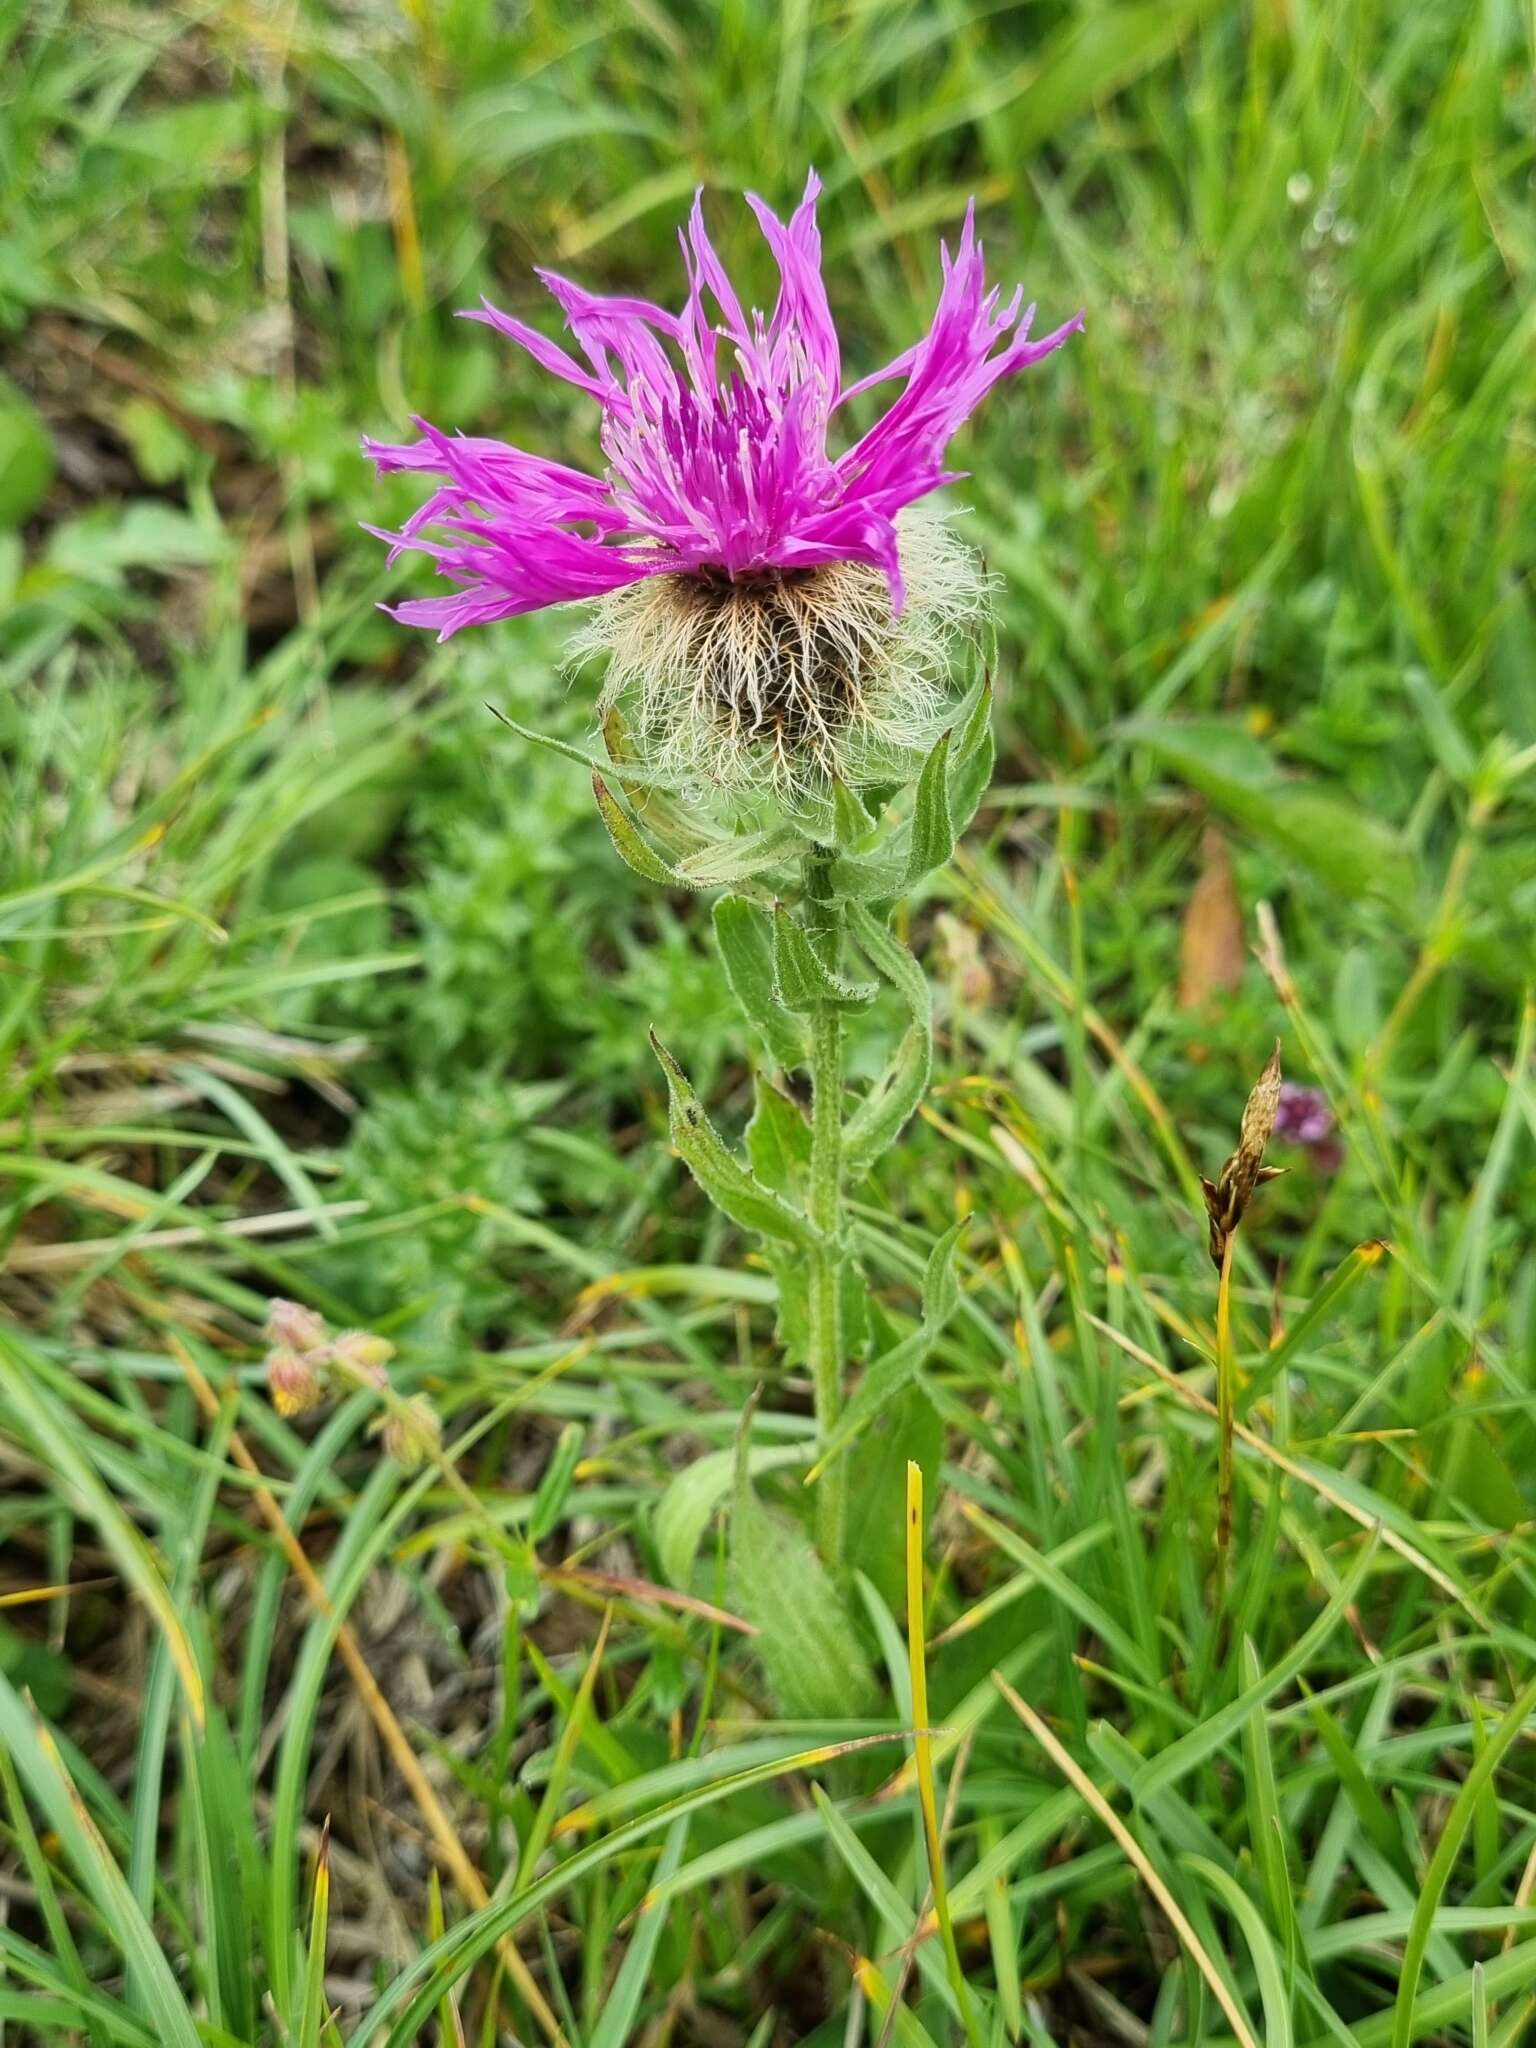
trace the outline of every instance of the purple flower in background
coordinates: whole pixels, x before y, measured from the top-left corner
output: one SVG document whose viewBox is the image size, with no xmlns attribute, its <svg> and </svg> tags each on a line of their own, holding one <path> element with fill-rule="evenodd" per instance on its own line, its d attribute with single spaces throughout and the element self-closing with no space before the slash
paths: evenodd
<svg viewBox="0 0 1536 2048">
<path fill-rule="evenodd" d="M 1336 1118 L 1327 1097 L 1321 1089 L 1287 1081 L 1281 1085 L 1273 1135 L 1308 1149 L 1315 1166 L 1326 1172 L 1336 1171 L 1343 1159 L 1343 1149 L 1336 1136 Z"/>
<path fill-rule="evenodd" d="M 1332 1135 L 1336 1121 L 1327 1099 L 1321 1089 L 1287 1081 L 1281 1087 L 1275 1122 L 1275 1135 L 1302 1144 L 1316 1143 Z"/>
<path fill-rule="evenodd" d="M 409 444 L 365 443 L 381 472 L 410 468 L 441 479 L 435 492 L 390 542 L 431 555 L 456 592 L 402 603 L 393 615 L 446 637 L 461 628 L 572 600 L 589 600 L 648 578 L 681 572 L 733 581 L 763 571 L 799 572 L 837 563 L 868 564 L 885 578 L 894 615 L 907 598 L 896 521 L 902 510 L 959 475 L 944 466 L 947 443 L 996 382 L 1044 358 L 1083 324 L 1079 314 L 1038 342 L 1027 339 L 1033 310 L 987 286 L 970 207 L 954 254 L 942 249 L 943 284 L 929 333 L 880 371 L 847 384 L 824 284 L 815 206 L 820 183 L 813 173 L 787 226 L 755 195 L 747 196 L 781 273 L 773 314 L 745 313 L 705 230 L 698 198 L 681 241 L 688 292 L 680 314 L 635 297 L 600 298 L 547 271 L 540 271 L 585 361 L 488 304 L 469 314 L 520 344 L 541 367 L 590 395 L 600 406 L 605 473 L 596 476 L 495 440 L 450 435 L 420 420 L 421 440 Z M 857 393 L 898 380 L 901 388 L 883 415 L 839 456 L 827 450 L 832 415 Z"/>
</svg>

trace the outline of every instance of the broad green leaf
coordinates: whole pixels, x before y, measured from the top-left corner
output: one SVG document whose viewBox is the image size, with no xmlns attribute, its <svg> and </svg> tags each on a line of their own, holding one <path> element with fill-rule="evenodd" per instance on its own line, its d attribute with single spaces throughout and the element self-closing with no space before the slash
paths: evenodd
<svg viewBox="0 0 1536 2048">
<path fill-rule="evenodd" d="M 809 1123 L 796 1102 L 760 1073 L 754 1076 L 755 1110 L 746 1130 L 746 1147 L 751 1168 L 761 1183 L 797 1205 L 801 1202 L 810 1159 L 811 1135 Z"/>
<path fill-rule="evenodd" d="M 734 1480 L 737 1454 L 733 1448 L 698 1457 L 670 1480 L 655 1510 L 652 1531 L 659 1561 L 666 1581 L 682 1592 L 690 1589 L 695 1556 L 715 1510 L 729 1496 Z M 753 1447 L 748 1454 L 748 1469 L 753 1475 L 807 1462 L 811 1454 L 810 1445 L 790 1444 Z"/>
<path fill-rule="evenodd" d="M 810 1322 L 808 1262 L 798 1253 L 783 1246 L 768 1245 L 764 1250 L 764 1256 L 774 1281 L 776 1296 L 776 1339 L 784 1368 L 805 1363 L 808 1356 Z"/>
<path fill-rule="evenodd" d="M 843 1719 L 867 1710 L 875 1694 L 873 1675 L 859 1648 L 853 1622 L 804 1532 L 786 1517 L 763 1506 L 751 1482 L 744 1436 L 737 1457 L 731 1524 L 730 1553 L 734 1600 L 740 1612 L 760 1630 L 753 1646 L 762 1661 L 778 1710 L 787 1716 L 821 1720 Z"/>
<path fill-rule="evenodd" d="M 666 1075 L 670 1104 L 670 1123 L 673 1146 L 710 1199 L 732 1220 L 744 1228 L 807 1251 L 819 1241 L 811 1222 L 761 1183 L 727 1148 L 709 1121 L 687 1077 L 653 1032 L 650 1040 Z"/>
<path fill-rule="evenodd" d="M 0 529 L 16 528 L 28 519 L 46 493 L 53 478 L 55 463 L 53 443 L 45 422 L 20 389 L 0 375 Z"/>
<path fill-rule="evenodd" d="M 903 1537 L 907 1466 L 910 1461 L 923 1469 L 926 1498 L 937 1485 L 945 1438 L 942 1420 L 929 1395 L 914 1380 L 885 1403 L 861 1436 L 857 1461 L 857 1483 L 851 1487 L 847 1510 L 846 1542 L 849 1564 L 862 1571 L 892 1609 L 900 1612 L 905 1576 Z"/>
</svg>

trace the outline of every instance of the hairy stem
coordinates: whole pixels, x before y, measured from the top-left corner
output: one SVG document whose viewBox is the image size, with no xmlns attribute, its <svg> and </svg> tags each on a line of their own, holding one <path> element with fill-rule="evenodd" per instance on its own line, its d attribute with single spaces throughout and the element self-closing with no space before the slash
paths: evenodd
<svg viewBox="0 0 1536 2048">
<path fill-rule="evenodd" d="M 812 1064 L 813 1100 L 810 1213 L 821 1239 L 812 1257 L 809 1279 L 809 1362 L 813 1382 L 819 1450 L 826 1450 L 842 1404 L 844 1366 L 839 1261 L 836 1248 L 842 1185 L 842 1112 L 843 1020 L 840 1010 L 826 1004 L 814 1015 Z M 846 1502 L 846 1461 L 838 1457 L 823 1472 L 817 1486 L 819 1547 L 827 1567 L 836 1570 L 842 1559 Z"/>
<path fill-rule="evenodd" d="M 809 1271 L 809 1362 L 813 1383 L 819 1451 L 825 1451 L 842 1406 L 844 1353 L 838 1249 L 843 1167 L 843 1117 L 844 1018 L 837 1006 L 823 1003 L 812 1019 L 812 1137 L 809 1215 L 821 1238 Z M 830 861 L 819 852 L 807 858 L 805 870 L 806 922 L 809 939 L 829 969 L 837 971 L 840 931 L 839 907 L 830 885 Z M 818 1480 L 818 1548 L 829 1569 L 837 1570 L 842 1561 L 846 1512 L 846 1461 L 837 1459 Z"/>
<path fill-rule="evenodd" d="M 1226 1234 L 1218 1287 L 1216 1360 L 1219 1452 L 1217 1546 L 1224 1560 L 1231 1540 L 1233 1511 L 1233 1444 L 1235 1415 L 1236 1369 L 1231 1326 L 1231 1277 L 1236 1231 Z"/>
</svg>

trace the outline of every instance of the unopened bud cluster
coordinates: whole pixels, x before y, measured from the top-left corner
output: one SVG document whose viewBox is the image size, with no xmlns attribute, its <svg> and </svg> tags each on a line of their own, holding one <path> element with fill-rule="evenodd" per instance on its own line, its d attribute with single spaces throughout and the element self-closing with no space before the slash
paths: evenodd
<svg viewBox="0 0 1536 2048">
<path fill-rule="evenodd" d="M 276 1297 L 269 1302 L 264 1331 L 269 1347 L 265 1361 L 265 1378 L 276 1413 L 288 1419 L 313 1409 L 344 1388 L 366 1387 L 388 1394 L 392 1388 L 387 1369 L 395 1348 L 387 1339 L 364 1329 L 350 1329 L 332 1335 L 324 1318 L 304 1305 Z M 441 1441 L 441 1423 L 425 1395 L 394 1398 L 377 1428 L 387 1455 L 406 1470 L 415 1470 L 433 1456 Z"/>
</svg>

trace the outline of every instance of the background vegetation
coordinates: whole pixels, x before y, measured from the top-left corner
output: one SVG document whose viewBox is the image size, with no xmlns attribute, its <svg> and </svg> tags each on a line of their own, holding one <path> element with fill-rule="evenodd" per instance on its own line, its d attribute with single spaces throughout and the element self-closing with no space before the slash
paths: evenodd
<svg viewBox="0 0 1536 2048">
<path fill-rule="evenodd" d="M 1126 0 L 596 0 L 594 5 L 11 5 L 0 11 L 0 1309 L 0 2028 L 17 2043 L 753 2042 L 1208 2042 L 1328 2043 L 1515 2042 L 1536 1996 L 1533 1487 L 1536 802 L 1536 171 L 1532 22 L 1516 1 Z M 764 1498 L 802 1499 L 808 1389 L 775 1369 L 769 1287 L 668 1154 L 654 1023 L 737 1130 L 751 1081 L 700 902 L 662 897 L 616 863 L 579 768 L 510 736 L 483 707 L 579 738 L 592 692 L 559 676 L 560 619 L 516 621 L 435 650 L 375 610 L 394 583 L 359 525 L 413 502 L 370 481 L 357 439 L 426 416 L 590 460 L 588 409 L 451 311 L 484 291 L 551 327 L 530 264 L 668 297 L 678 285 L 674 227 L 698 181 L 728 259 L 769 288 L 740 187 L 786 204 L 818 165 L 834 301 L 854 363 L 892 354 L 932 303 L 938 239 L 976 192 L 994 269 L 1088 334 L 995 403 L 964 449 L 971 523 L 1002 579 L 998 780 L 958 863 L 913 909 L 911 935 L 939 984 L 942 1057 L 929 1109 L 854 1206 L 884 1314 L 911 1326 L 924 1244 L 964 1215 L 960 1305 L 917 1390 L 856 1453 L 861 1608 L 879 1695 L 856 1700 L 803 1648 L 774 1679 L 738 1627 L 717 1512 L 746 1397 Z M 1342 1143 L 1288 1147 L 1240 1242 L 1238 1528 L 1231 1585 L 1214 1583 L 1213 1294 L 1198 1193 L 1277 1034 L 1289 1074 L 1327 1089 Z M 265 1398 L 260 1325 L 273 1293 L 394 1339 L 396 1384 L 445 1418 L 445 1458 L 412 1475 L 380 1455 L 371 1396 L 286 1424 Z M 900 1486 L 909 1454 L 927 1471 L 927 1666 L 963 2001 L 937 1939 L 911 1766 Z M 996 1669 L 1047 1724 L 1045 1746 L 990 1680 Z"/>
</svg>

